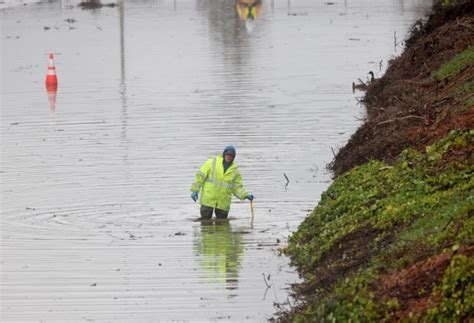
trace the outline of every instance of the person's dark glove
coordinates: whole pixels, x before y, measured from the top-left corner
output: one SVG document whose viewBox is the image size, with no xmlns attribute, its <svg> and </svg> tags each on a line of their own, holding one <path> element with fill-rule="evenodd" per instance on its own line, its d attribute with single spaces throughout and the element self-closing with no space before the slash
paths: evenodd
<svg viewBox="0 0 474 323">
<path fill-rule="evenodd" d="M 198 193 L 196 192 L 192 192 L 191 197 L 195 202 L 197 201 L 198 197 Z"/>
<path fill-rule="evenodd" d="M 246 199 L 251 200 L 249 201 L 253 201 L 254 197 L 252 194 L 248 194 L 246 197 Z"/>
</svg>

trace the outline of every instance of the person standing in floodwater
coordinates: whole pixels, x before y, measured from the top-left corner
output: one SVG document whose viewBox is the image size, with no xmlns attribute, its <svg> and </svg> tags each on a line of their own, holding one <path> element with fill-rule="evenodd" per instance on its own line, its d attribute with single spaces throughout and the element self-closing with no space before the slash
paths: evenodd
<svg viewBox="0 0 474 323">
<path fill-rule="evenodd" d="M 217 219 L 226 219 L 230 209 L 232 194 L 241 200 L 247 199 L 252 201 L 254 196 L 243 189 L 241 175 L 235 162 L 236 150 L 234 146 L 227 146 L 221 155 L 211 158 L 204 164 L 196 174 L 194 183 L 191 188 L 192 193 L 191 197 L 196 203 L 200 191 L 202 190 L 200 201 L 201 206 L 200 211 L 201 215 L 201 219 L 211 219 L 214 211 Z"/>
</svg>

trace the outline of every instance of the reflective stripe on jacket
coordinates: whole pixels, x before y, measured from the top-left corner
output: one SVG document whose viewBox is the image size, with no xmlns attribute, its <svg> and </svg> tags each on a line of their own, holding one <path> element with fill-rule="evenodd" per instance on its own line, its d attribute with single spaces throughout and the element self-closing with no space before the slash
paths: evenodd
<svg viewBox="0 0 474 323">
<path fill-rule="evenodd" d="M 249 193 L 243 190 L 241 175 L 234 161 L 224 174 L 223 161 L 223 157 L 220 155 L 210 159 L 201 167 L 200 171 L 196 173 L 195 181 L 192 186 L 191 191 L 196 192 L 202 190 L 200 200 L 200 204 L 206 206 L 223 210 L 229 211 L 230 207 L 232 194 L 241 200 L 244 200 Z"/>
</svg>

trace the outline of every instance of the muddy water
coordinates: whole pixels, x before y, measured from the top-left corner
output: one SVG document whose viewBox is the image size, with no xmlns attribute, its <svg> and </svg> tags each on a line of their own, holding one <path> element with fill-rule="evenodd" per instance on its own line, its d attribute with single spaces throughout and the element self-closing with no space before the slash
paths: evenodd
<svg viewBox="0 0 474 323">
<path fill-rule="evenodd" d="M 234 1 L 166 1 L 128 1 L 122 6 L 91 11 L 78 9 L 77 2 L 52 1 L 6 8 L 0 11 L 2 28 L 1 141 L 1 320 L 90 320 L 123 321 L 178 320 L 263 320 L 275 313 L 274 303 L 287 303 L 289 285 L 299 280 L 296 273 L 276 251 L 316 203 L 331 179 L 324 166 L 332 159 L 332 152 L 349 138 L 365 114 L 355 99 L 362 94 L 352 93 L 351 84 L 359 77 L 365 79 L 369 69 L 381 76 L 388 58 L 401 52 L 400 41 L 409 27 L 427 8 L 431 1 L 336 1 L 332 4 L 319 1 L 265 1 L 253 12 L 254 20 L 240 20 Z M 229 223 L 197 223 L 198 207 L 188 196 L 195 171 L 209 157 L 219 153 L 226 144 L 234 144 L 245 186 L 255 194 L 255 217 L 252 225 L 249 203 L 234 201 Z M 49 51 L 55 53 L 59 85 L 58 91 L 47 93 L 44 83 Z"/>
</svg>

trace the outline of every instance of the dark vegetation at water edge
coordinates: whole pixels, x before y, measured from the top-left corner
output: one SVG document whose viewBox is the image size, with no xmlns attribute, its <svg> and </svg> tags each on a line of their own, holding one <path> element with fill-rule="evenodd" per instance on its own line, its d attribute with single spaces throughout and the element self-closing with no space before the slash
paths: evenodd
<svg viewBox="0 0 474 323">
<path fill-rule="evenodd" d="M 470 1 L 445 1 L 437 4 L 427 22 L 415 24 L 405 52 L 392 62 L 384 77 L 371 83 L 365 98 L 368 111 L 368 119 L 336 157 L 332 166 L 337 178 L 327 191 L 322 194 L 319 204 L 292 235 L 284 251 L 298 269 L 304 281 L 293 288 L 296 305 L 290 310 L 279 313 L 279 321 L 312 322 L 378 322 L 382 321 L 435 322 L 474 322 L 474 101 L 474 3 Z"/>
</svg>

